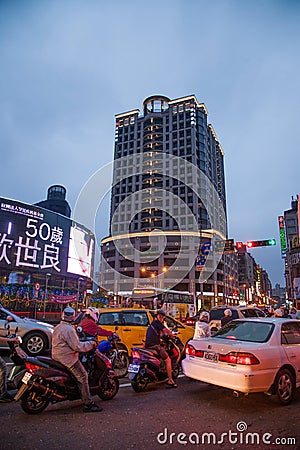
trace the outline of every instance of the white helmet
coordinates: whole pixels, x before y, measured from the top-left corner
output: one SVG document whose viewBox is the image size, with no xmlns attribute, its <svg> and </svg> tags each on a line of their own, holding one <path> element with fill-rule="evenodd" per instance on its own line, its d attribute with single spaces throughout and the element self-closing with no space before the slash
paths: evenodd
<svg viewBox="0 0 300 450">
<path fill-rule="evenodd" d="M 204 311 L 202 311 L 200 315 L 199 320 L 209 322 L 210 317 L 208 312 Z"/>
<path fill-rule="evenodd" d="M 62 320 L 66 322 L 73 322 L 75 318 L 75 310 L 71 307 L 66 307 L 63 311 L 62 316 Z"/>
<path fill-rule="evenodd" d="M 230 309 L 226 309 L 224 312 L 224 315 L 227 316 L 231 317 L 232 315 L 232 311 Z"/>
<path fill-rule="evenodd" d="M 274 312 L 274 317 L 282 317 L 282 310 L 280 309 L 276 309 Z"/>
<path fill-rule="evenodd" d="M 99 318 L 99 314 L 97 308 L 92 307 L 88 307 L 86 311 L 86 315 L 89 316 L 97 323 Z"/>
</svg>

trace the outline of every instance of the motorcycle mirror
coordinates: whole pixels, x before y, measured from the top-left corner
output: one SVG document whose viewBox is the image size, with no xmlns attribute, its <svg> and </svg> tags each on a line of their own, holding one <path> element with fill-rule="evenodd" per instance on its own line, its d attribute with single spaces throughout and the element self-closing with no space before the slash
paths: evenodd
<svg viewBox="0 0 300 450">
<path fill-rule="evenodd" d="M 115 326 L 115 331 L 116 331 L 120 328 L 118 326 Z"/>
<path fill-rule="evenodd" d="M 78 326 L 76 330 L 77 330 L 77 333 L 82 333 L 83 330 L 81 326 Z"/>
<path fill-rule="evenodd" d="M 15 334 L 17 334 L 18 330 L 18 325 L 15 330 Z"/>
</svg>

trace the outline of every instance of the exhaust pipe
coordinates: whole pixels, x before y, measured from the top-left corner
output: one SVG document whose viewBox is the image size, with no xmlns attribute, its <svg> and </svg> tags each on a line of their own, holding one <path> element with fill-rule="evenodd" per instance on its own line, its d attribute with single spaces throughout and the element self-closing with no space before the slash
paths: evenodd
<svg viewBox="0 0 300 450">
<path fill-rule="evenodd" d="M 17 401 L 19 400 L 24 393 L 28 388 L 28 385 L 23 383 L 16 395 L 14 396 L 14 400 Z"/>
<path fill-rule="evenodd" d="M 54 390 L 47 387 L 41 384 L 35 383 L 37 382 L 32 382 L 31 386 L 35 387 L 36 389 L 41 391 L 44 392 L 45 395 L 50 395 L 59 400 L 66 400 L 67 398 L 67 397 L 56 393 Z"/>
</svg>

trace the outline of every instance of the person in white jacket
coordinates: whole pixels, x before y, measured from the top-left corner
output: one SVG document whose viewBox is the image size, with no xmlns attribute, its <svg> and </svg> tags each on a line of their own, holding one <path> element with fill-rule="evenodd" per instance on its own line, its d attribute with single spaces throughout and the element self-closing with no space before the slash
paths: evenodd
<svg viewBox="0 0 300 450">
<path fill-rule="evenodd" d="M 196 322 L 194 335 L 194 339 L 198 339 L 207 338 L 211 336 L 211 333 L 209 325 L 209 321 L 210 317 L 208 312 L 204 311 L 200 313 L 200 315 L 199 320 Z"/>
<path fill-rule="evenodd" d="M 53 332 L 52 343 L 52 358 L 66 366 L 76 379 L 77 381 L 83 403 L 83 412 L 95 412 L 102 411 L 103 408 L 101 408 L 93 402 L 90 393 L 88 382 L 88 374 L 79 359 L 79 352 L 88 352 L 98 343 L 94 342 L 80 342 L 78 335 L 72 324 L 75 318 L 75 310 L 70 307 L 66 307 L 63 312 L 61 321 L 55 328 Z"/>
</svg>

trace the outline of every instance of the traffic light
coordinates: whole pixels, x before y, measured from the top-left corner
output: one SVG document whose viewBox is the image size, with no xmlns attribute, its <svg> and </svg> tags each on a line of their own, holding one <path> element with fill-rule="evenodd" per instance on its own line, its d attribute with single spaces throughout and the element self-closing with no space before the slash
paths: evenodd
<svg viewBox="0 0 300 450">
<path fill-rule="evenodd" d="M 236 244 L 236 248 L 239 249 L 241 249 L 245 247 L 245 244 L 242 242 L 237 242 Z"/>
<path fill-rule="evenodd" d="M 276 245 L 276 240 L 274 239 L 269 239 L 267 240 L 251 241 L 247 241 L 246 244 L 247 248 L 251 248 L 265 246 L 272 246 Z"/>
</svg>

